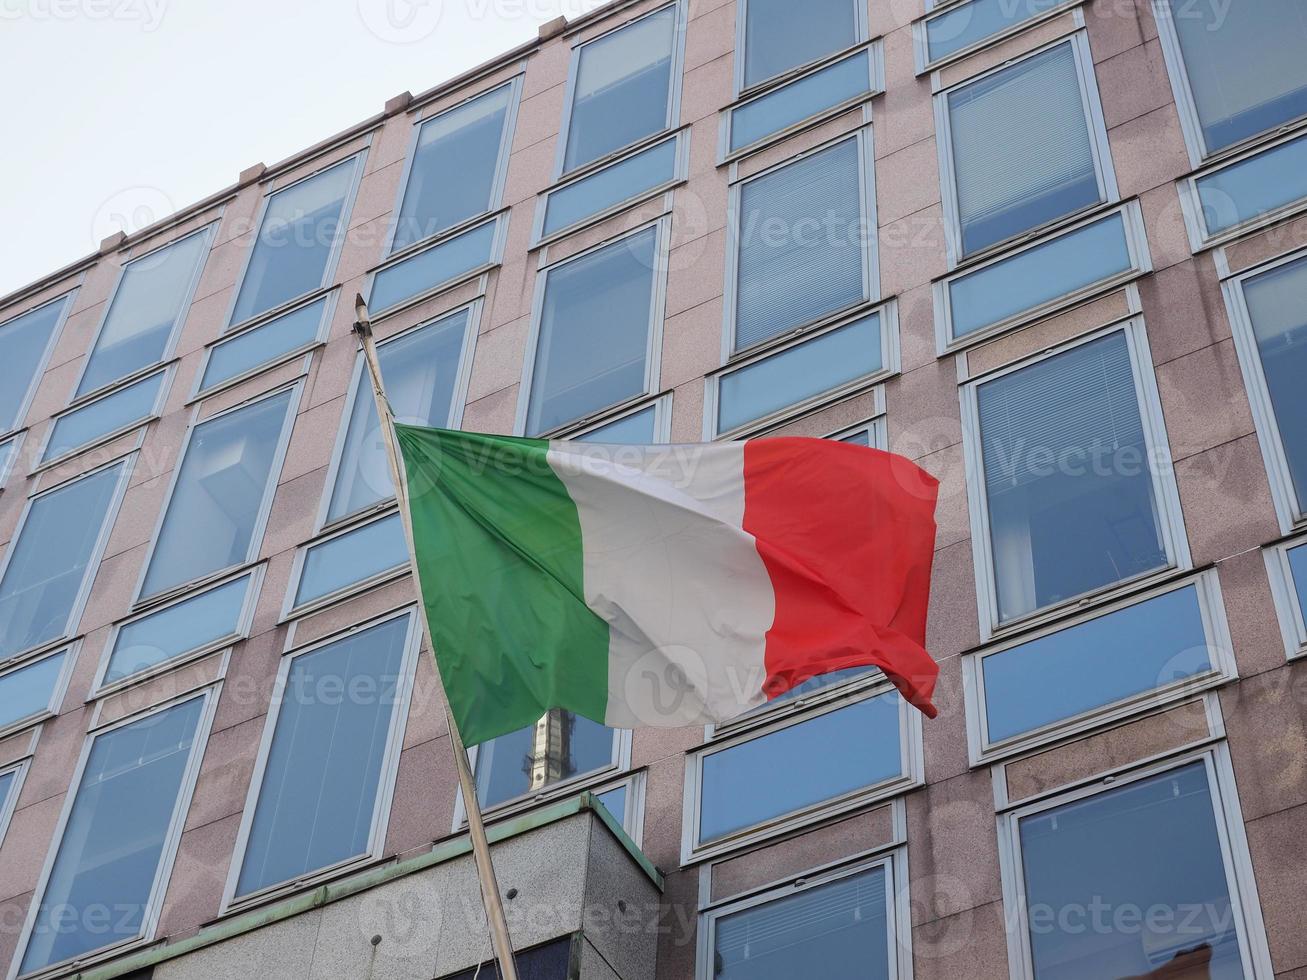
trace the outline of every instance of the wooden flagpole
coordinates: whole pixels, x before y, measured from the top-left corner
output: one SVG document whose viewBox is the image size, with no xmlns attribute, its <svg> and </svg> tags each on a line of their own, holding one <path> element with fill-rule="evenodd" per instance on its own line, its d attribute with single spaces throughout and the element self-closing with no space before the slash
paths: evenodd
<svg viewBox="0 0 1307 980">
<path fill-rule="evenodd" d="M 474 779 L 460 731 L 445 696 L 445 714 L 469 826 L 470 836 L 486 914 L 489 921 L 495 959 L 499 962 L 501 980 L 518 980 L 506 917 L 493 865 Z M 370 377 L 379 420 L 399 510 L 412 565 L 412 574 L 417 590 L 421 621 L 434 655 L 434 642 L 421 589 L 407 496 L 408 490 L 396 441 L 393 413 L 386 396 L 368 311 L 361 294 L 356 294 L 354 331 L 360 342 Z M 444 698 L 444 687 L 437 661 L 436 674 Z"/>
</svg>

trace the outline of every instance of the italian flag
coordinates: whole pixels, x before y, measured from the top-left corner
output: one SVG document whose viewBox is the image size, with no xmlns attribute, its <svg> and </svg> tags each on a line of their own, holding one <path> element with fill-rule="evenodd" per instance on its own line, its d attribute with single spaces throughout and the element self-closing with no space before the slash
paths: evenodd
<svg viewBox="0 0 1307 980">
<path fill-rule="evenodd" d="M 476 744 L 533 724 L 551 708 L 565 709 L 613 727 L 679 726 L 727 721 L 821 673 L 861 666 L 880 668 L 907 699 L 932 718 L 931 696 L 939 668 L 923 647 L 935 528 L 936 480 L 904 457 L 837 441 L 787 437 L 701 445 L 624 446 L 530 439 L 397 425 L 416 566 L 439 669 L 454 716 L 467 743 Z"/>
</svg>

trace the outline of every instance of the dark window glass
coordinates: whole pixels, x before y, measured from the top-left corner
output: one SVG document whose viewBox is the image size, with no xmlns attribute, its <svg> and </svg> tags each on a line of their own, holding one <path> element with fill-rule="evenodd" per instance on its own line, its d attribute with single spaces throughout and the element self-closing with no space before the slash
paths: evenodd
<svg viewBox="0 0 1307 980">
<path fill-rule="evenodd" d="M 613 764 L 615 730 L 563 710 L 552 710 L 536 724 L 480 745 L 477 751 L 475 770 L 479 798 L 483 807 L 491 807 L 518 797 L 540 792 L 552 785 L 577 776 L 607 768 Z"/>
</svg>

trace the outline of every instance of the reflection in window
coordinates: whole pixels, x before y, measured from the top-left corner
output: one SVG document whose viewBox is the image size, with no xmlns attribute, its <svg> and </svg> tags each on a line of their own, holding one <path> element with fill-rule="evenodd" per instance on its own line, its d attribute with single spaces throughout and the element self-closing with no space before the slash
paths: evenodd
<svg viewBox="0 0 1307 980">
<path fill-rule="evenodd" d="M 299 608 L 344 591 L 352 586 L 397 569 L 408 568 L 409 556 L 399 513 L 393 513 L 308 547 L 304 556 L 294 607 Z"/>
<path fill-rule="evenodd" d="M 679 139 L 670 138 L 612 164 L 548 194 L 542 226 L 542 236 L 550 236 L 652 191 L 672 181 L 676 176 Z"/>
<path fill-rule="evenodd" d="M 656 436 L 657 408 L 653 405 L 572 438 L 577 441 L 604 444 L 631 445 L 644 445 L 653 444 L 659 441 Z"/>
<path fill-rule="evenodd" d="M 1167 566 L 1170 562 L 1163 539 L 1146 438 L 1126 335 L 1119 330 L 978 386 L 980 438 L 999 619 L 1005 621 Z"/>
<path fill-rule="evenodd" d="M 1200 177 L 1194 181 L 1202 211 L 1202 220 L 1209 238 L 1297 204 L 1307 198 L 1307 135 L 1272 146 Z"/>
<path fill-rule="evenodd" d="M 536 724 L 477 746 L 475 772 L 478 797 L 483 807 L 490 808 L 517 798 L 543 792 L 553 785 L 589 773 L 609 768 L 614 765 L 615 730 L 561 709 L 550 711 Z"/>
<path fill-rule="evenodd" d="M 788 83 L 733 109 L 730 120 L 730 151 L 734 152 L 750 146 L 806 120 L 872 92 L 870 51 L 865 50 Z"/>
<path fill-rule="evenodd" d="M 1245 978 L 1208 770 L 1201 761 L 1022 818 L 1019 827 L 1031 954 L 1036 980 L 1098 980 L 1105 977 L 1172 976 L 1233 980 Z"/>
<path fill-rule="evenodd" d="M 60 416 L 55 420 L 41 459 L 42 463 L 66 456 L 102 440 L 113 433 L 122 431 L 137 423 L 142 423 L 155 415 L 167 372 L 163 369 L 138 381 L 115 390 Z"/>
<path fill-rule="evenodd" d="M 1288 551 L 1288 559 L 1299 610 L 1307 615 L 1307 546 L 1298 546 Z"/>
<path fill-rule="evenodd" d="M 934 63 L 953 54 L 980 44 L 988 39 L 1017 27 L 1024 22 L 1066 3 L 1065 0 L 971 0 L 927 19 L 924 28 L 928 52 L 927 57 L 928 63 Z"/>
<path fill-rule="evenodd" d="M 20 427 L 24 420 L 21 416 L 30 395 L 40 378 L 46 357 L 53 344 L 54 334 L 69 298 L 63 297 L 0 324 L 0 433 Z"/>
<path fill-rule="evenodd" d="M 68 654 L 66 649 L 0 674 L 0 731 L 58 708 L 52 702 L 63 673 Z M 4 815 L 3 794 L 0 794 L 0 816 Z"/>
<path fill-rule="evenodd" d="M 813 62 L 856 44 L 859 39 L 859 20 L 855 0 L 806 0 L 800 5 L 787 0 L 747 0 L 744 33 L 743 89 L 751 88 L 800 66 Z"/>
<path fill-rule="evenodd" d="M 210 350 L 199 389 L 203 393 L 253 372 L 313 343 L 319 336 L 328 298 L 318 300 L 231 336 L 214 345 Z"/>
</svg>

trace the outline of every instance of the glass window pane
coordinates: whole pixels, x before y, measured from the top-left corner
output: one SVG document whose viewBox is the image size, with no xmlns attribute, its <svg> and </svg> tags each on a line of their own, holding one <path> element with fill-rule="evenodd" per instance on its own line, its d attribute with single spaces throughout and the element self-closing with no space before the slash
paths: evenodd
<svg viewBox="0 0 1307 980">
<path fill-rule="evenodd" d="M 668 107 L 672 82 L 672 66 L 678 13 L 673 5 L 581 47 L 578 59 L 563 171 L 568 172 L 659 132 L 668 127 Z"/>
<path fill-rule="evenodd" d="M 23 421 L 20 415 L 31 391 L 39 379 L 46 356 L 53 343 L 53 335 L 68 299 L 64 298 L 44 305 L 0 325 L 0 432 L 20 427 Z"/>
<path fill-rule="evenodd" d="M 95 737 L 53 864 L 19 973 L 28 973 L 141 935 L 166 841 L 177 811 L 205 700 L 195 698 Z"/>
<path fill-rule="evenodd" d="M 227 638 L 240 636 L 241 615 L 252 579 L 247 575 L 123 625 L 118 631 L 102 683 L 109 684 Z"/>
<path fill-rule="evenodd" d="M 1212 236 L 1296 203 L 1307 197 L 1307 136 L 1283 143 L 1197 179 L 1196 185 L 1207 231 Z"/>
<path fill-rule="evenodd" d="M 186 312 L 185 304 L 209 250 L 210 232 L 205 229 L 128 263 L 125 267 L 77 388 L 78 396 L 100 389 L 162 360 L 174 335 Z"/>
<path fill-rule="evenodd" d="M 206 421 L 193 429 L 148 567 L 141 596 L 152 596 L 248 560 L 256 527 L 270 485 L 275 479 L 273 466 L 293 393 L 290 389 Z"/>
<path fill-rule="evenodd" d="M 624 159 L 548 195 L 542 233 L 546 236 L 580 223 L 593 216 L 647 193 L 653 189 L 670 182 L 675 178 L 678 147 L 678 139 L 670 139 Z"/>
<path fill-rule="evenodd" d="M 434 427 L 447 427 L 454 409 L 453 404 L 471 312 L 464 309 L 379 346 L 378 358 L 392 409 L 400 423 Z M 394 493 L 371 388 L 361 377 L 356 387 L 354 401 L 328 512 L 329 524 L 390 498 Z"/>
<path fill-rule="evenodd" d="M 1067 42 L 951 92 L 947 98 L 957 202 L 964 254 L 969 254 L 1102 201 L 1073 47 Z"/>
<path fill-rule="evenodd" d="M 238 897 L 368 853 L 384 763 L 403 684 L 404 655 L 410 616 L 400 616 L 296 657 L 291 663 L 260 787 L 236 890 Z"/>
<path fill-rule="evenodd" d="M 1299 609 L 1307 616 L 1307 546 L 1300 546 L 1289 550 L 1288 555 L 1293 584 L 1297 597 Z"/>
<path fill-rule="evenodd" d="M 11 804 L 16 802 L 10 799 L 10 795 L 16 791 L 18 776 L 18 769 L 13 769 L 0 774 L 0 844 L 2 844 L 7 827 L 8 819 L 6 815 L 11 812 Z"/>
<path fill-rule="evenodd" d="M 493 205 L 492 195 L 506 138 L 506 121 L 513 88 L 505 84 L 465 104 L 427 120 L 421 125 L 391 247 L 393 252 L 426 239 L 486 211 Z"/>
<path fill-rule="evenodd" d="M 807 976 L 890 980 L 889 927 L 886 898 L 886 872 L 882 866 L 820 885 L 721 917 L 716 923 L 713 973 L 715 980 L 787 980 Z"/>
<path fill-rule="evenodd" d="M 880 448 L 872 446 L 871 429 L 868 427 L 842 437 L 838 441 L 864 446 L 871 448 Z"/>
<path fill-rule="evenodd" d="M 800 5 L 788 0 L 748 0 L 746 9 L 743 86 L 750 88 L 801 65 L 807 64 L 851 46 L 859 40 L 857 6 L 850 0 L 808 0 Z"/>
<path fill-rule="evenodd" d="M 1213 798 L 1206 768 L 1201 761 L 1020 819 L 1019 829 L 1034 975 L 1039 980 L 1099 980 L 1104 977 L 1152 976 L 1201 977 L 1211 980 L 1242 980 L 1244 976 Z"/>
<path fill-rule="evenodd" d="M 215 345 L 211 349 L 199 390 L 202 393 L 312 344 L 317 338 L 321 327 L 327 301 L 326 297 L 235 335 Z"/>
<path fill-rule="evenodd" d="M 1058 6 L 1064 4 L 1066 0 L 974 0 L 966 4 L 947 11 L 926 21 L 925 28 L 929 62 L 933 63 L 1003 32 Z"/>
<path fill-rule="evenodd" d="M 614 765 L 614 730 L 564 710 L 552 710 L 536 724 L 477 746 L 475 772 L 478 796 L 484 808 L 489 808 L 521 796 L 540 792 L 557 783 Z"/>
<path fill-rule="evenodd" d="M 466 277 L 476 270 L 491 264 L 494 254 L 494 244 L 498 222 L 492 220 L 386 267 L 375 274 L 369 296 L 369 307 L 372 314 L 390 309 L 410 299 Z"/>
<path fill-rule="evenodd" d="M 296 608 L 320 599 L 390 570 L 407 566 L 409 558 L 401 521 L 397 513 L 391 515 L 310 547 L 305 555 L 295 601 Z"/>
<path fill-rule="evenodd" d="M 0 660 L 65 635 L 80 591 L 91 568 L 92 557 L 109 515 L 124 464 L 120 463 L 82 478 L 34 499 L 9 557 L 9 563 L 0 582 Z"/>
<path fill-rule="evenodd" d="M 656 419 L 656 408 L 651 406 L 645 409 L 622 418 L 581 435 L 573 437 L 576 441 L 620 445 L 647 445 L 657 442 L 655 429 Z"/>
<path fill-rule="evenodd" d="M 873 374 L 882 368 L 880 314 L 872 314 L 796 345 L 722 376 L 719 389 L 718 432 L 726 432 Z"/>
<path fill-rule="evenodd" d="M 652 227 L 547 271 L 526 429 L 531 436 L 586 417 L 645 392 L 647 352 L 655 286 L 654 273 L 657 262 L 657 229 Z"/>
<path fill-rule="evenodd" d="M 739 716 L 739 718 L 749 718 L 765 712 L 773 706 L 797 700 L 823 691 L 860 677 L 869 676 L 877 671 L 873 667 L 853 667 L 811 677 L 797 684 L 787 691 L 770 699 L 765 703 Z M 863 440 L 862 445 L 867 445 L 865 430 L 862 434 Z M 848 439 L 839 441 L 852 441 Z"/>
<path fill-rule="evenodd" d="M 1307 8 L 1298 0 L 1264 0 L 1226 5 L 1203 5 L 1170 0 L 1171 12 L 1186 68 L 1186 73 L 1209 153 L 1307 115 L 1307 63 L 1301 55 L 1307 47 Z"/>
<path fill-rule="evenodd" d="M 18 443 L 18 437 L 14 437 L 0 443 L 0 485 L 7 478 L 16 447 Z"/>
<path fill-rule="evenodd" d="M 160 371 L 58 417 L 52 426 L 52 431 L 42 456 L 42 463 L 68 455 L 81 448 L 92 444 L 111 434 L 147 420 L 155 415 L 158 400 L 167 371 Z"/>
<path fill-rule="evenodd" d="M 705 843 L 783 815 L 793 813 L 902 775 L 900 697 L 894 692 L 851 704 L 704 756 L 701 781 L 699 841 Z M 842 747 L 840 752 L 829 751 L 835 745 Z"/>
<path fill-rule="evenodd" d="M 981 661 L 989 740 L 997 742 L 1214 669 L 1201 612 L 1197 587 L 1190 585 L 988 656 Z"/>
<path fill-rule="evenodd" d="M 67 654 L 65 650 L 0 675 L 0 730 L 6 729 L 18 722 L 40 715 L 51 709 L 51 702 L 63 670 Z M 0 813 L 3 813 L 3 794 L 0 794 Z"/>
<path fill-rule="evenodd" d="M 859 141 L 851 139 L 743 184 L 740 191 L 736 232 L 738 253 L 735 349 L 741 350 L 819 320 L 868 298 L 865 269 L 871 231 L 862 217 Z"/>
<path fill-rule="evenodd" d="M 272 195 L 269 199 L 231 318 L 231 323 L 241 323 L 321 287 L 324 283 L 350 190 L 358 164 L 357 158 L 351 158 Z"/>
<path fill-rule="evenodd" d="M 627 784 L 622 784 L 608 791 L 597 794 L 596 798 L 619 823 L 624 823 L 627 793 Z M 3 807 L 3 793 L 0 791 L 0 807 Z"/>
<path fill-rule="evenodd" d="M 1115 332 L 981 385 L 978 390 L 980 433 L 999 615 L 1002 621 L 1168 566 L 1128 343 L 1123 332 Z"/>
<path fill-rule="evenodd" d="M 949 282 L 952 337 L 958 338 L 1039 308 L 1058 299 L 1126 273 L 1133 268 L 1123 214 L 1117 213 L 1069 232 Z"/>
<path fill-rule="evenodd" d="M 761 141 L 774 134 L 834 107 L 871 93 L 870 53 L 863 51 L 787 84 L 732 111 L 730 149 L 734 151 Z"/>
</svg>

